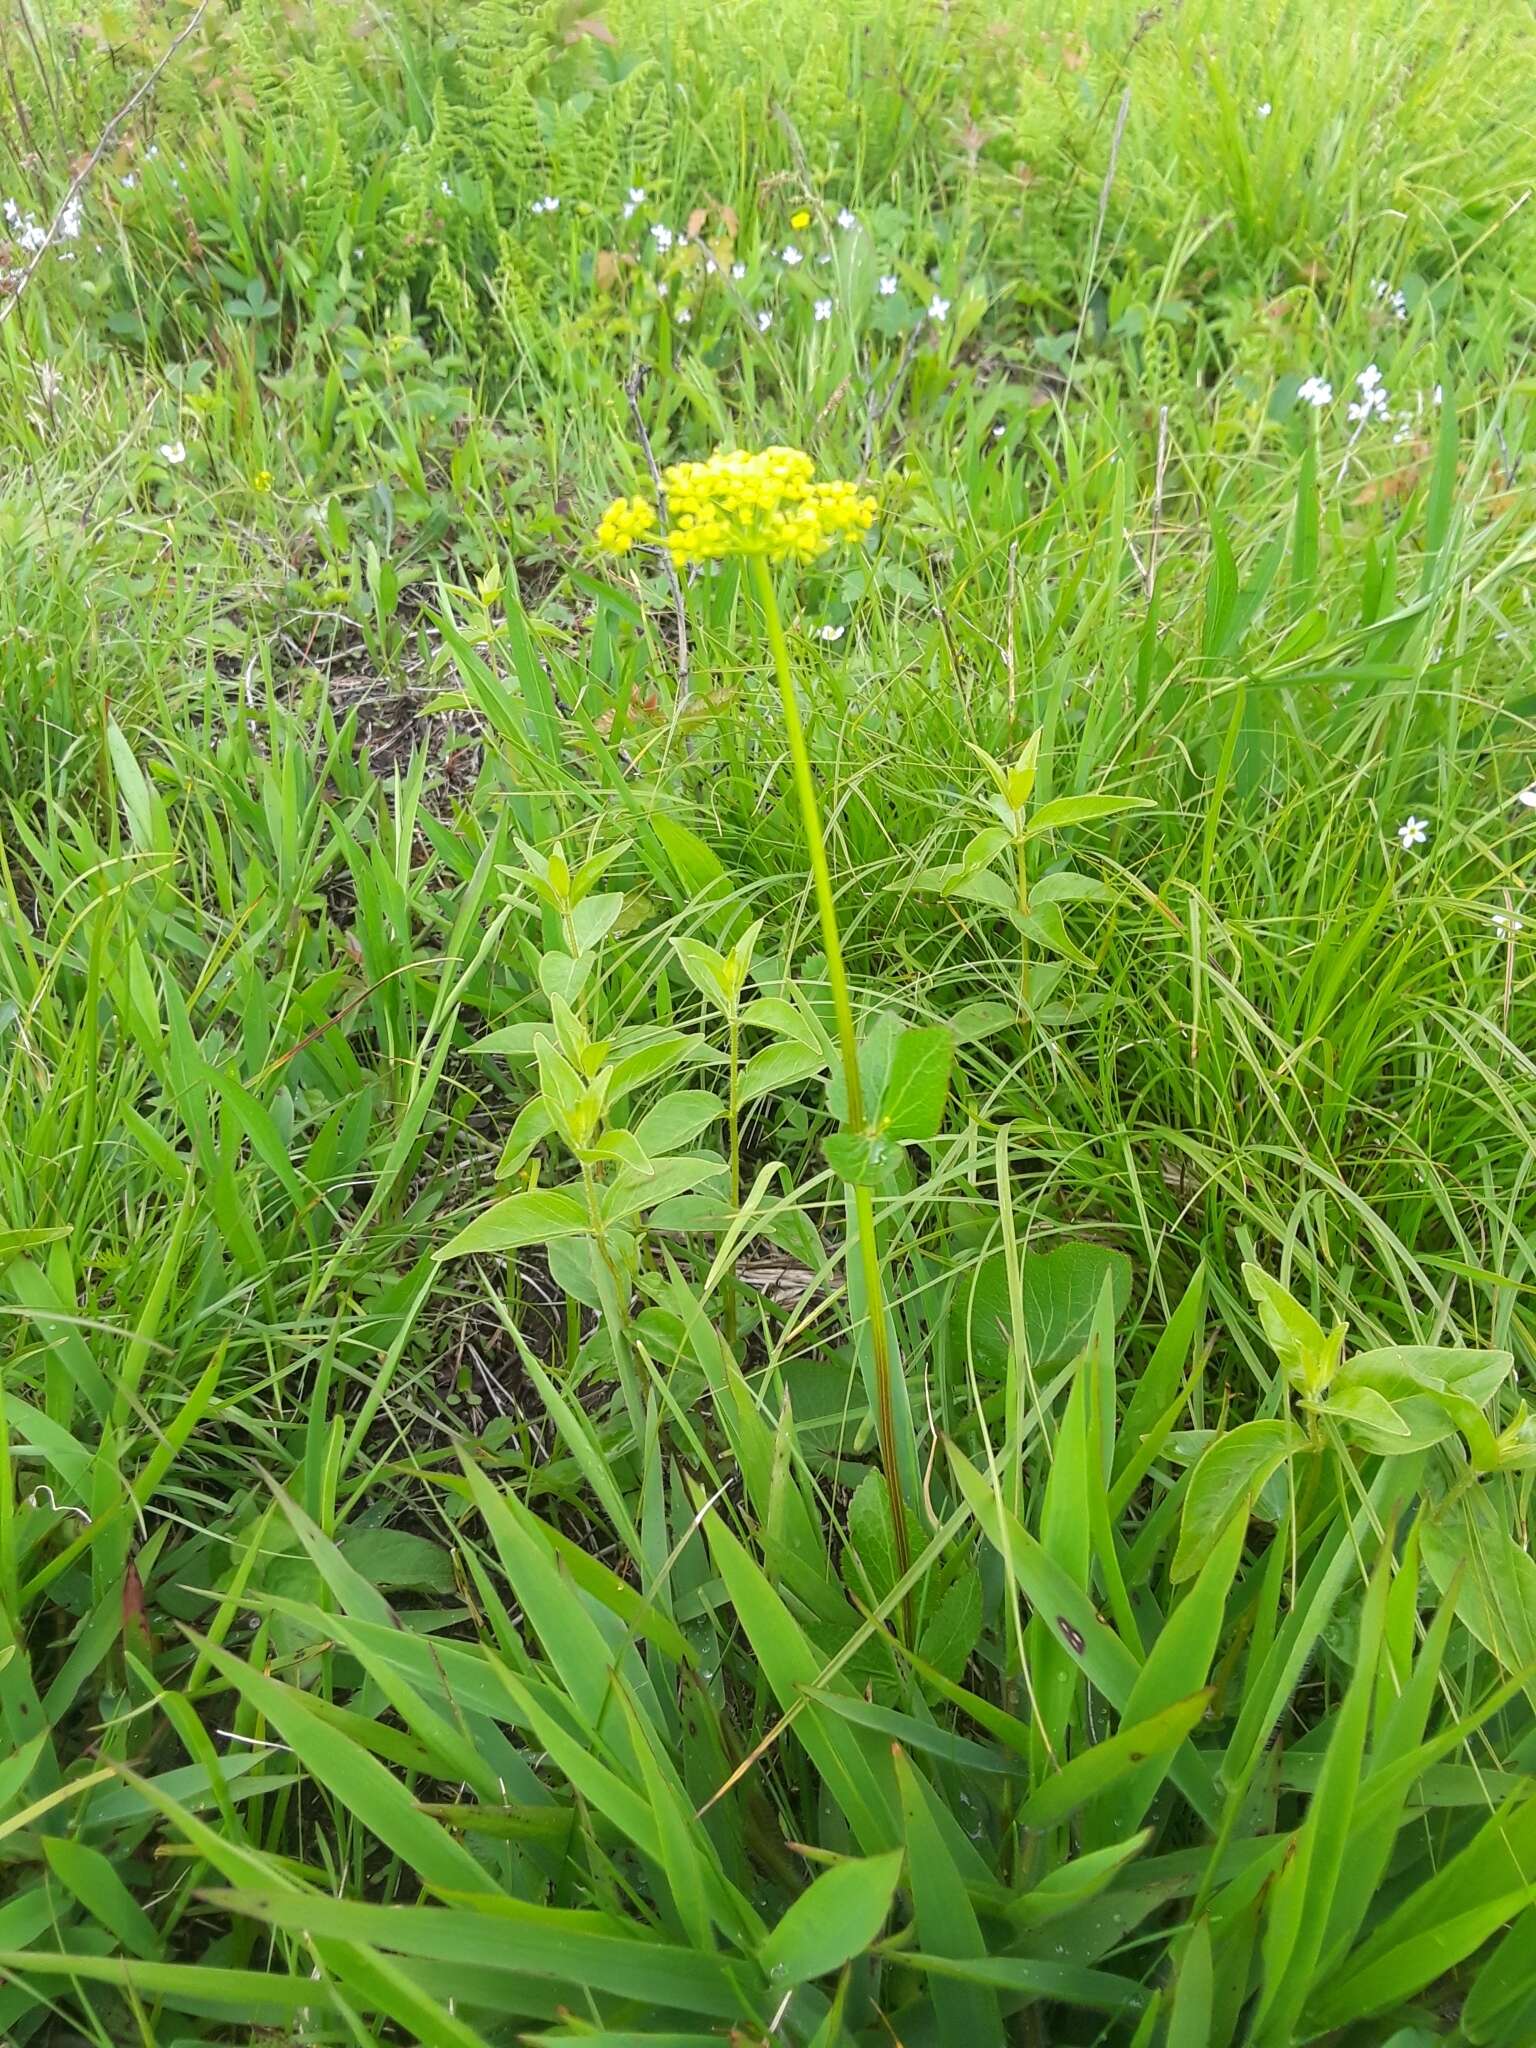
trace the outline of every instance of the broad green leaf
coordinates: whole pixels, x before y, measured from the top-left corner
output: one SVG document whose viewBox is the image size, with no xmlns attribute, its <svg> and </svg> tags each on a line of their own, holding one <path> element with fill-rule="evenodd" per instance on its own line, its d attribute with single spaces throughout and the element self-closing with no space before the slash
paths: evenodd
<svg viewBox="0 0 1536 2048">
<path fill-rule="evenodd" d="M 899 1167 L 905 1155 L 900 1145 L 886 1136 L 842 1131 L 823 1140 L 823 1149 L 829 1165 L 840 1179 L 856 1186 L 875 1187 L 887 1184 Z"/>
<path fill-rule="evenodd" d="M 1031 814 L 1026 829 L 1026 836 L 1031 838 L 1039 834 L 1124 813 L 1153 807 L 1150 799 L 1130 796 L 1084 795 L 1054 799 L 1044 804 Z"/>
<path fill-rule="evenodd" d="M 882 1094 L 871 1112 L 877 1128 L 888 1138 L 901 1142 L 930 1140 L 937 1134 L 943 1119 L 953 1052 L 952 1035 L 942 1026 L 904 1029 L 894 1041 Z"/>
<path fill-rule="evenodd" d="M 899 1849 L 867 1858 L 848 1858 L 823 1872 L 798 1896 L 759 1947 L 758 1960 L 771 1986 L 786 1987 L 825 1975 L 871 1947 L 889 1915 L 902 1869 L 903 1855 Z"/>
<path fill-rule="evenodd" d="M 1329 1385 L 1342 1353 L 1344 1330 L 1341 1324 L 1326 1334 L 1319 1323 L 1282 1285 L 1252 1262 L 1243 1265 L 1243 1278 L 1257 1306 L 1261 1325 L 1289 1384 L 1306 1398 L 1315 1399 Z"/>
<path fill-rule="evenodd" d="M 822 1072 L 826 1065 L 825 1055 L 819 1050 L 798 1040 L 783 1040 L 760 1049 L 747 1060 L 741 1070 L 738 1086 L 738 1100 L 743 1107 L 765 1095 L 789 1088 Z"/>
<path fill-rule="evenodd" d="M 468 1255 L 496 1253 L 586 1233 L 591 1225 L 584 1206 L 573 1196 L 558 1190 L 535 1189 L 505 1197 L 491 1206 L 434 1255 L 440 1261 Z"/>
<path fill-rule="evenodd" d="M 1234 1514 L 1244 1513 L 1264 1482 L 1290 1457 L 1307 1445 L 1306 1433 L 1288 1420 L 1273 1417 L 1243 1424 L 1218 1439 L 1204 1453 L 1191 1476 L 1183 1504 L 1179 1542 L 1170 1573 L 1175 1584 L 1195 1575 Z"/>
<path fill-rule="evenodd" d="M 1013 1342 L 1021 1340 L 1037 1373 L 1071 1362 L 1087 1344 L 1106 1276 L 1111 1282 L 1117 1316 L 1129 1300 L 1132 1278 L 1131 1261 L 1120 1251 L 1090 1242 L 1067 1242 L 1048 1250 L 1027 1250 L 1021 1264 L 1024 1330 L 1012 1333 L 1006 1261 L 1001 1252 L 991 1253 L 970 1276 L 963 1276 L 955 1288 L 951 1313 L 952 1341 L 969 1355 L 981 1375 L 997 1375 L 1005 1369 Z"/>
<path fill-rule="evenodd" d="M 677 1090 L 665 1096 L 648 1111 L 636 1126 L 634 1135 L 646 1154 L 657 1157 L 685 1148 L 725 1113 L 725 1105 L 718 1096 L 703 1090 Z"/>
</svg>

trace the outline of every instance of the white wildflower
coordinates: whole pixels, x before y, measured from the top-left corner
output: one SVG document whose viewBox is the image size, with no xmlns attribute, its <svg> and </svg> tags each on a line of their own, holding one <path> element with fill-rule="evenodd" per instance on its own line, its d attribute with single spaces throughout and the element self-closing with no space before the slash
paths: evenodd
<svg viewBox="0 0 1536 2048">
<path fill-rule="evenodd" d="M 792 244 L 788 244 L 781 253 L 781 260 L 786 267 L 791 268 L 797 267 L 803 260 L 801 252 Z"/>
<path fill-rule="evenodd" d="M 179 439 L 158 445 L 157 453 L 170 466 L 179 466 L 185 462 L 187 455 L 185 443 Z"/>
<path fill-rule="evenodd" d="M 830 298 L 819 298 L 814 301 L 813 310 L 814 321 L 818 323 L 829 321 L 832 315 L 834 301 Z"/>
<path fill-rule="evenodd" d="M 1380 371 L 1374 363 L 1357 375 L 1356 383 L 1360 396 L 1347 407 L 1347 417 L 1352 424 L 1362 424 L 1373 418 L 1385 419 L 1389 418 L 1389 396 L 1382 383 Z"/>
<path fill-rule="evenodd" d="M 845 231 L 850 230 L 857 225 L 857 219 L 854 213 L 849 209 L 845 207 L 840 209 L 836 217 L 838 227 Z"/>
<path fill-rule="evenodd" d="M 1313 375 L 1307 377 L 1300 386 L 1297 393 L 1298 400 L 1317 409 L 1322 409 L 1333 402 L 1333 389 L 1330 382 L 1323 378 Z"/>
<path fill-rule="evenodd" d="M 756 317 L 757 328 L 760 333 L 765 334 L 770 330 L 773 320 L 772 312 L 766 309 L 759 312 Z"/>
<path fill-rule="evenodd" d="M 817 636 L 822 642 L 833 643 L 839 641 L 844 635 L 846 628 L 841 624 L 825 623 L 819 627 Z"/>
<path fill-rule="evenodd" d="M 1258 104 L 1256 111 L 1259 120 L 1267 120 L 1272 112 L 1272 103 L 1267 100 Z"/>
<path fill-rule="evenodd" d="M 878 287 L 879 295 L 888 297 L 894 295 L 898 288 L 898 277 L 893 274 L 886 274 L 879 278 Z"/>
<path fill-rule="evenodd" d="M 659 251 L 664 253 L 672 249 L 674 238 L 672 230 L 662 222 L 651 224 L 650 234 Z"/>
<path fill-rule="evenodd" d="M 747 273 L 747 267 L 744 261 L 734 261 L 731 266 L 730 274 L 732 279 L 739 282 L 745 278 Z"/>
<path fill-rule="evenodd" d="M 644 188 L 638 188 L 630 187 L 628 191 L 627 197 L 622 210 L 624 220 L 631 218 L 639 206 L 643 204 L 646 196 Z"/>
<path fill-rule="evenodd" d="M 927 311 L 927 318 L 936 323 L 942 323 L 950 313 L 951 302 L 936 292 L 931 299 Z"/>
<path fill-rule="evenodd" d="M 1397 836 L 1401 847 L 1406 851 L 1426 843 L 1428 836 L 1428 822 L 1411 814 L 1397 830 Z"/>
<path fill-rule="evenodd" d="M 1536 784 L 1532 784 L 1516 794 L 1515 801 L 1526 808 L 1536 810 Z"/>
<path fill-rule="evenodd" d="M 1492 923 L 1496 931 L 1503 936 L 1511 937 L 1524 929 L 1523 920 L 1518 916 L 1503 912 L 1495 912 L 1492 916 Z"/>
<path fill-rule="evenodd" d="M 687 325 L 691 323 L 692 313 L 688 307 L 680 307 L 677 312 L 675 317 L 678 324 Z"/>
</svg>

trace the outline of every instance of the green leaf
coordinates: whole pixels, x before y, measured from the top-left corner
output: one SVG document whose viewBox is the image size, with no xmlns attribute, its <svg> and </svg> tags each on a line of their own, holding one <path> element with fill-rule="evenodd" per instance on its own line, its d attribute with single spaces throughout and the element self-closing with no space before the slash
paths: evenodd
<svg viewBox="0 0 1536 2048">
<path fill-rule="evenodd" d="M 826 1065 L 825 1055 L 818 1049 L 795 1040 L 784 1040 L 760 1049 L 745 1062 L 739 1078 L 738 1099 L 742 1107 L 769 1093 L 777 1093 L 822 1072 Z"/>
<path fill-rule="evenodd" d="M 507 1197 L 496 1203 L 434 1255 L 439 1262 L 459 1256 L 500 1252 L 586 1233 L 591 1228 L 584 1206 L 571 1195 L 558 1190 L 531 1190 Z"/>
<path fill-rule="evenodd" d="M 941 1126 L 948 1090 L 954 1040 L 943 1026 L 907 1028 L 895 1039 L 882 1093 L 871 1114 L 880 1132 L 900 1142 L 930 1140 Z"/>
<path fill-rule="evenodd" d="M 905 1155 L 901 1146 L 885 1136 L 843 1131 L 824 1140 L 823 1149 L 829 1165 L 845 1181 L 857 1186 L 876 1187 L 888 1182 L 898 1169 Z"/>
<path fill-rule="evenodd" d="M 926 1615 L 917 1649 L 922 1660 L 951 1680 L 959 1680 L 981 1636 L 983 1616 L 980 1576 L 967 1566 L 948 1582 Z"/>
<path fill-rule="evenodd" d="M 1170 1759 L 1203 1716 L 1213 1694 L 1203 1689 L 1128 1727 L 1073 1757 L 1039 1785 L 1020 1811 L 1020 1824 L 1035 1829 L 1049 1828 L 1147 1762 Z"/>
<path fill-rule="evenodd" d="M 1234 1514 L 1245 1513 L 1255 1494 L 1284 1461 L 1306 1446 L 1306 1434 L 1291 1421 L 1273 1417 L 1241 1425 L 1210 1445 L 1195 1466 L 1184 1498 L 1179 1542 L 1169 1576 L 1176 1583 L 1195 1575 Z"/>
<path fill-rule="evenodd" d="M 948 1844 L 931 1812 L 926 1787 L 906 1755 L 897 1749 L 895 1764 L 907 1849 L 907 1862 L 918 1942 L 929 1952 L 949 1958 L 982 1958 L 987 1951 L 975 1913 Z M 1002 2048 L 1004 2036 L 998 1999 L 990 1989 L 960 1980 L 938 1977 L 931 1984 L 930 1996 L 941 2039 L 972 2048 Z"/>
<path fill-rule="evenodd" d="M 1047 1371 L 1072 1361 L 1088 1342 L 1098 1301 L 1106 1278 L 1111 1281 L 1116 1314 L 1123 1312 L 1131 1291 L 1132 1270 L 1130 1258 L 1118 1250 L 1087 1242 L 1068 1242 L 1047 1251 L 1029 1250 L 1021 1265 L 1024 1329 L 1019 1333 L 1035 1371 Z M 1001 1251 L 989 1255 L 968 1279 L 962 1278 L 952 1294 L 952 1338 L 984 1375 L 1000 1374 L 1007 1366 L 1012 1340 L 1006 1261 Z"/>
<path fill-rule="evenodd" d="M 649 820 L 652 829 L 680 882 L 690 898 L 701 899 L 720 893 L 727 880 L 726 870 L 718 857 L 703 839 L 659 808 Z"/>
<path fill-rule="evenodd" d="M 646 1154 L 657 1157 L 683 1149 L 725 1113 L 725 1106 L 719 1097 L 707 1091 L 686 1089 L 672 1092 L 653 1105 L 636 1127 L 634 1135 Z"/>
<path fill-rule="evenodd" d="M 824 1976 L 873 1945 L 891 1909 L 903 1862 L 901 1850 L 870 1857 L 847 1859 L 819 1875 L 792 1904 L 758 1949 L 758 1960 L 773 1986 L 786 1987 Z"/>
<path fill-rule="evenodd" d="M 1124 813 L 1153 807 L 1150 798 L 1104 795 L 1084 795 L 1054 799 L 1043 804 L 1030 817 L 1024 834 L 1027 839 L 1039 834 Z"/>
<path fill-rule="evenodd" d="M 1344 1332 L 1342 1324 L 1327 1333 L 1311 1314 L 1276 1280 L 1250 1261 L 1242 1267 L 1244 1280 L 1257 1306 L 1261 1325 L 1290 1385 L 1308 1398 L 1316 1398 L 1330 1381 L 1341 1357 Z"/>
<path fill-rule="evenodd" d="M 1011 914 L 1017 907 L 1016 889 L 995 872 L 985 869 L 975 872 L 967 872 L 962 865 L 959 871 L 942 881 L 940 893 L 947 898 L 975 901 Z"/>
<path fill-rule="evenodd" d="M 742 1979 L 748 1976 L 721 1959 L 675 1945 L 637 1937 L 626 1923 L 604 1913 L 528 1903 L 500 1893 L 450 1894 L 450 1906 L 380 1905 L 308 1895 L 223 1891 L 210 1896 L 229 1911 L 298 1933 L 307 1931 L 408 1956 L 496 1972 L 525 1974 L 570 1987 L 584 1996 L 595 1991 L 637 2000 L 649 2011 L 683 2010 L 726 2019 L 751 2019 L 754 2013 Z"/>
<path fill-rule="evenodd" d="M 451 1592 L 455 1584 L 452 1560 L 445 1547 L 409 1530 L 386 1528 L 361 1528 L 344 1531 L 337 1542 L 343 1560 L 371 1584 L 380 1588 Z"/>
</svg>

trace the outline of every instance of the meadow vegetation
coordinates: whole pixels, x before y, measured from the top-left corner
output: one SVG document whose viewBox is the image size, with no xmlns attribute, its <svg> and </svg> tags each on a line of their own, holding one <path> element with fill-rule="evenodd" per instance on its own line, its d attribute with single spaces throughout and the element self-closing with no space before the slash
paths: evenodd
<svg viewBox="0 0 1536 2048">
<path fill-rule="evenodd" d="M 1089 2048 L 1525 2048 L 1536 2036 L 1536 1567 L 1528 1553 L 1536 1344 L 1536 694 L 1531 662 L 1536 26 L 1526 10 L 1445 0 L 1072 0 L 394 1 L 17 0 L 0 44 L 0 2035 L 17 2043 L 594 2044 Z M 742 552 L 788 490 L 796 543 Z M 755 466 L 674 471 L 723 450 L 789 450 Z M 850 488 L 796 512 L 808 472 Z"/>
</svg>

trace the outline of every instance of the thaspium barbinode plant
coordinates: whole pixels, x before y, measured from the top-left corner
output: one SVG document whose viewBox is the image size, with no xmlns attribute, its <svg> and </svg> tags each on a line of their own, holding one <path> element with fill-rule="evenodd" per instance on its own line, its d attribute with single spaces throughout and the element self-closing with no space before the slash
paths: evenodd
<svg viewBox="0 0 1536 2048">
<path fill-rule="evenodd" d="M 902 1455 L 908 1433 L 897 1428 L 901 1390 L 883 1284 L 873 1190 L 896 1170 L 903 1141 L 935 1136 L 947 1094 L 952 1040 L 941 1027 L 883 1032 L 868 1061 L 878 1088 L 867 1092 L 820 811 L 775 585 L 774 568 L 807 564 L 836 547 L 860 540 L 877 518 L 876 499 L 848 480 L 817 480 L 811 458 L 801 450 L 774 446 L 759 452 L 719 451 L 706 460 L 680 463 L 663 472 L 664 506 L 635 495 L 614 501 L 597 526 L 598 545 L 621 554 L 654 535 L 677 567 L 739 559 L 752 589 L 780 696 L 785 732 L 817 905 L 841 1065 L 841 1089 L 834 1094 L 842 1128 L 825 1146 L 828 1162 L 850 1189 L 857 1271 L 849 1270 L 850 1298 L 861 1292 L 867 1321 L 870 1391 L 890 1508 L 897 1569 L 905 1578 L 912 1561 L 906 1501 L 913 1460 Z"/>
</svg>

